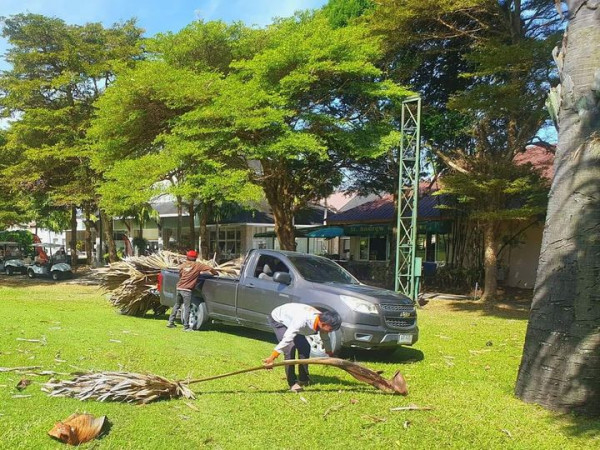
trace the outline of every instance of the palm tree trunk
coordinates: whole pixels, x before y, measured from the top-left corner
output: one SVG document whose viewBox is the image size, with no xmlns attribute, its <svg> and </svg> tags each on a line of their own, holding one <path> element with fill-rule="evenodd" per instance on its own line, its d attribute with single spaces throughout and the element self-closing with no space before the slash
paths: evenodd
<svg viewBox="0 0 600 450">
<path fill-rule="evenodd" d="M 567 1 L 570 14 L 569 23 L 561 51 L 557 58 L 562 83 L 561 102 L 558 116 L 559 140 L 554 164 L 555 174 L 552 184 L 532 306 L 516 388 L 516 395 L 525 401 L 539 404 L 553 410 L 600 416 L 600 303 L 598 294 L 600 274 L 600 183 L 597 178 L 600 171 L 600 71 L 600 18 L 597 7 L 592 8 L 591 1 Z"/>
</svg>

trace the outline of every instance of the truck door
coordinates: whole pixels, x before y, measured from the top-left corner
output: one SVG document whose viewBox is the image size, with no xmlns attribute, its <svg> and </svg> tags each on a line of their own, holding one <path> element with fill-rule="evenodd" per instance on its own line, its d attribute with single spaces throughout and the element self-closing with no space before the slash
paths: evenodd
<svg viewBox="0 0 600 450">
<path fill-rule="evenodd" d="M 278 306 L 296 300 L 292 293 L 293 278 L 291 285 L 274 282 L 272 278 L 275 272 L 286 272 L 291 274 L 288 266 L 280 259 L 271 255 L 260 255 L 254 270 L 246 274 L 239 287 L 238 296 L 237 314 L 240 322 L 249 326 L 270 329 L 268 318 L 272 310 Z"/>
</svg>

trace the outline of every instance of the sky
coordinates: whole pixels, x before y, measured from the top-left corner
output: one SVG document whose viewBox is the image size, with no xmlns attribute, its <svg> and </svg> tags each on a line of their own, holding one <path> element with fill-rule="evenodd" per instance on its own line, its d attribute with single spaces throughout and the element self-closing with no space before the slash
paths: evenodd
<svg viewBox="0 0 600 450">
<path fill-rule="evenodd" d="M 271 22 L 273 17 L 288 17 L 298 10 L 319 8 L 328 0 L 0 0 L 0 17 L 29 12 L 59 18 L 70 24 L 83 24 L 89 22 L 100 22 L 106 26 L 135 17 L 139 26 L 145 30 L 148 37 L 160 32 L 176 32 L 196 20 L 222 20 L 226 22 L 242 21 L 249 25 L 263 26 Z M 0 38 L 0 54 L 4 55 L 8 45 L 6 40 Z M 0 71 L 8 68 L 2 58 L 0 62 Z"/>
</svg>

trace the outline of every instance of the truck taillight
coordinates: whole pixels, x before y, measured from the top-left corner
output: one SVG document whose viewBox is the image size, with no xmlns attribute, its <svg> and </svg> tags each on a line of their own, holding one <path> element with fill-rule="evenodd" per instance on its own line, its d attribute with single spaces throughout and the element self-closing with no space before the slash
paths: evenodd
<svg viewBox="0 0 600 450">
<path fill-rule="evenodd" d="M 157 279 L 157 290 L 160 294 L 161 290 L 163 277 L 162 273 L 159 273 Z"/>
</svg>

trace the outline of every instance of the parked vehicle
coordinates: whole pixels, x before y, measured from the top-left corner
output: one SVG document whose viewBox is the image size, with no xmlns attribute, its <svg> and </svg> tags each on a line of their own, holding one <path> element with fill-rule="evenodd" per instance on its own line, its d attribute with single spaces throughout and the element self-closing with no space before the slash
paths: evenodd
<svg viewBox="0 0 600 450">
<path fill-rule="evenodd" d="M 327 258 L 295 252 L 268 250 L 251 250 L 246 257 L 238 279 L 219 277 L 208 278 L 193 293 L 191 321 L 191 328 L 200 329 L 210 320 L 270 331 L 268 317 L 275 307 L 288 302 L 296 302 L 308 304 L 322 311 L 329 310 L 340 314 L 343 322 L 341 329 L 331 334 L 334 350 L 351 347 L 367 349 L 394 349 L 401 345 L 413 345 L 418 339 L 416 304 L 409 298 L 395 292 L 362 284 L 342 267 Z M 179 271 L 166 269 L 160 273 L 158 289 L 161 305 L 174 306 Z M 324 354 L 320 339 L 317 335 L 311 339 L 311 345 L 315 354 Z"/>
<path fill-rule="evenodd" d="M 55 281 L 65 278 L 69 278 L 73 275 L 71 266 L 67 262 L 67 258 L 62 245 L 45 243 L 35 243 L 33 246 L 36 252 L 35 262 L 27 267 L 27 274 L 29 278 L 34 278 L 39 276 L 50 277 Z"/>
<path fill-rule="evenodd" d="M 27 271 L 27 266 L 24 261 L 23 252 L 21 246 L 15 242 L 1 241 L 0 244 L 0 271 L 10 276 L 16 273 L 25 274 Z"/>
</svg>

